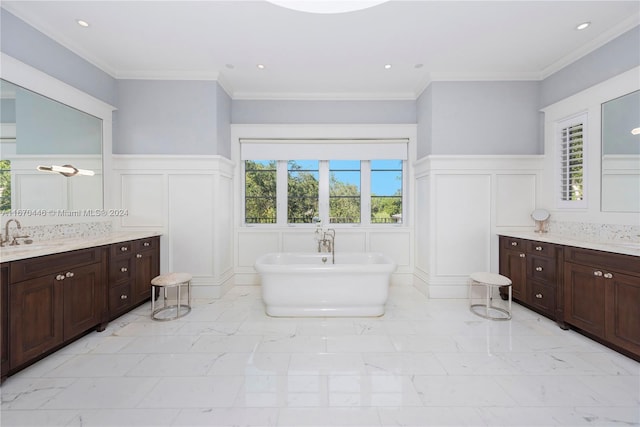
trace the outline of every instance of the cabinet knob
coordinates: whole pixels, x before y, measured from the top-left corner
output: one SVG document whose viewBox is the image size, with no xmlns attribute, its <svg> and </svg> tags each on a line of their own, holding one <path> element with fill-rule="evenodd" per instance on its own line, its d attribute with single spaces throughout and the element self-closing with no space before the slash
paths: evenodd
<svg viewBox="0 0 640 427">
<path fill-rule="evenodd" d="M 543 298 L 543 294 L 539 293 L 535 294 L 535 296 L 537 299 L 541 299 Z"/>
<path fill-rule="evenodd" d="M 535 249 L 537 251 L 541 251 L 544 249 L 540 246 L 536 246 Z"/>
<path fill-rule="evenodd" d="M 148 242 L 144 242 L 143 245 L 145 247 L 149 247 L 150 245 L 150 243 Z"/>
<path fill-rule="evenodd" d="M 602 271 L 594 271 L 593 275 L 599 277 L 603 276 L 603 275 Z"/>
<path fill-rule="evenodd" d="M 513 241 L 511 242 L 511 246 L 516 246 L 519 244 L 517 242 Z"/>
<path fill-rule="evenodd" d="M 56 276 L 56 280 L 61 281 L 65 279 L 65 276 L 61 274 L 60 274 Z"/>
<path fill-rule="evenodd" d="M 538 266 L 538 267 L 535 268 L 535 270 L 539 272 L 543 271 L 543 267 Z"/>
<path fill-rule="evenodd" d="M 124 273 L 128 271 L 129 270 L 125 267 L 123 267 L 119 270 Z"/>
<path fill-rule="evenodd" d="M 519 256 L 521 258 L 525 258 L 526 255 L 524 253 L 520 253 Z"/>
<path fill-rule="evenodd" d="M 129 249 L 125 246 L 123 246 L 119 249 L 123 252 L 125 252 Z"/>
<path fill-rule="evenodd" d="M 611 273 L 604 273 L 604 278 L 610 279 L 613 278 L 613 274 Z"/>
<path fill-rule="evenodd" d="M 136 258 L 140 259 L 141 258 L 144 256 L 141 254 L 136 254 Z"/>
<path fill-rule="evenodd" d="M 74 273 L 72 272 L 67 272 L 66 275 L 67 279 L 68 278 L 74 277 Z"/>
<path fill-rule="evenodd" d="M 125 294 L 124 294 L 120 296 L 121 300 L 125 300 L 129 297 Z"/>
</svg>

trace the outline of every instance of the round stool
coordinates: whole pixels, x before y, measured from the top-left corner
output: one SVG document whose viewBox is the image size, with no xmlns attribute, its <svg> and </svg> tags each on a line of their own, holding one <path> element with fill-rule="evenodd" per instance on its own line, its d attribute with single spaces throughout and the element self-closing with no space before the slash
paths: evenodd
<svg viewBox="0 0 640 427">
<path fill-rule="evenodd" d="M 192 276 L 187 273 L 167 273 L 157 276 L 151 280 L 152 291 L 151 306 L 151 319 L 159 321 L 165 321 L 174 320 L 184 316 L 191 311 L 191 282 Z M 156 287 L 164 288 L 164 306 L 157 309 L 155 307 Z M 177 299 L 175 305 L 167 305 L 167 288 L 177 288 Z M 188 301 L 186 305 L 181 303 L 181 288 L 186 285 L 187 289 Z M 166 317 L 157 316 L 161 314 L 175 309 L 175 315 Z"/>
<path fill-rule="evenodd" d="M 512 281 L 508 278 L 499 274 L 487 272 L 477 272 L 470 275 L 469 286 L 469 292 L 470 310 L 475 314 L 481 317 L 492 320 L 510 320 L 512 316 Z M 499 307 L 493 305 L 493 292 L 495 288 L 500 288 L 503 287 L 508 287 L 508 308 L 506 309 Z M 474 304 L 472 292 L 475 285 L 481 285 L 486 287 L 486 302 Z M 484 310 L 477 311 L 476 308 L 483 308 Z"/>
</svg>

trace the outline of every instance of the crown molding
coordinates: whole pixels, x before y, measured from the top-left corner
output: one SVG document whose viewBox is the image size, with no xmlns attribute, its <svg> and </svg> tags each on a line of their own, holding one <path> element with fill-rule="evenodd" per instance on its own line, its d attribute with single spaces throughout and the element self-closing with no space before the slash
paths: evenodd
<svg viewBox="0 0 640 427">
<path fill-rule="evenodd" d="M 640 24 L 640 15 L 632 15 L 618 25 L 606 31 L 598 37 L 577 49 L 570 54 L 549 65 L 540 72 L 540 79 L 542 80 L 557 72 L 608 43 Z"/>
<path fill-rule="evenodd" d="M 366 101 L 385 100 L 389 101 L 400 100 L 407 100 L 416 101 L 416 95 L 414 92 L 389 93 L 353 93 L 347 92 L 343 93 L 339 92 L 334 93 L 312 92 L 291 93 L 289 92 L 234 92 L 231 97 L 235 100 L 317 100 L 336 101 L 340 100 L 359 101 Z"/>
<path fill-rule="evenodd" d="M 190 71 L 184 70 L 164 70 L 160 71 L 156 70 L 138 71 L 131 71 L 119 73 L 116 73 L 115 79 L 148 80 L 219 80 L 220 74 L 215 71 L 206 71 L 194 70 Z"/>
</svg>

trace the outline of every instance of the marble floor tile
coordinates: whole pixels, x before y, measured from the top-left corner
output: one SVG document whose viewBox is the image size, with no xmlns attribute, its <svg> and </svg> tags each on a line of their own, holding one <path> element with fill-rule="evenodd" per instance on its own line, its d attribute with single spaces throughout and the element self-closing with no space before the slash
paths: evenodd
<svg viewBox="0 0 640 427">
<path fill-rule="evenodd" d="M 511 322 L 492 322 L 472 314 L 465 300 L 430 300 L 411 286 L 392 286 L 384 316 L 372 318 L 277 318 L 266 316 L 258 286 L 236 286 L 219 299 L 195 299 L 190 314 L 172 322 L 152 322 L 148 303 L 110 322 L 104 332 L 93 332 L 8 378 L 0 388 L 2 402 L 0 418 L 3 427 L 28 426 L 138 427 L 143 426 L 367 426 L 587 426 L 640 425 L 640 364 L 573 331 L 560 329 L 554 322 L 515 303 Z"/>
</svg>

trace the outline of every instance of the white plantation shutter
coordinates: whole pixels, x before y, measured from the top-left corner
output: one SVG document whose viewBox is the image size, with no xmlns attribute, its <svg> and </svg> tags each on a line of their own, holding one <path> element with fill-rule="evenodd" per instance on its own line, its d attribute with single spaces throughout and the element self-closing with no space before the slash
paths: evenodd
<svg viewBox="0 0 640 427">
<path fill-rule="evenodd" d="M 587 114 L 582 115 L 565 120 L 557 123 L 558 131 L 558 143 L 559 177 L 558 181 L 559 185 L 559 198 L 558 203 L 559 207 L 574 208 L 581 208 L 586 207 L 585 187 L 586 167 L 585 156 L 586 134 Z"/>
</svg>

